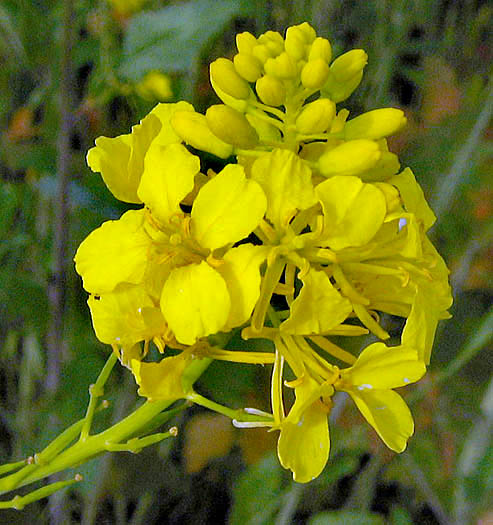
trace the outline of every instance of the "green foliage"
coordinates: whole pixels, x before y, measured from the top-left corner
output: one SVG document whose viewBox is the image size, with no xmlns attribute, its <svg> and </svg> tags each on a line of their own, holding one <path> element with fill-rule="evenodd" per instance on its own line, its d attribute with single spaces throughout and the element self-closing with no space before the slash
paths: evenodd
<svg viewBox="0 0 493 525">
<path fill-rule="evenodd" d="M 278 510 L 281 500 L 283 480 L 285 476 L 279 465 L 277 457 L 273 454 L 269 454 L 255 466 L 243 474 L 238 480 L 233 491 L 233 505 L 229 520 L 230 525 L 262 525 L 271 523 L 273 514 Z"/>
<path fill-rule="evenodd" d="M 252 14 L 252 3 L 242 0 L 199 0 L 194 2 L 186 2 L 168 6 L 159 10 L 144 12 L 133 17 L 126 32 L 123 47 L 123 55 L 120 71 L 122 77 L 132 81 L 137 81 L 147 72 L 154 69 L 174 73 L 187 73 L 196 69 L 203 48 L 212 38 L 222 31 L 232 18 Z"/>
</svg>

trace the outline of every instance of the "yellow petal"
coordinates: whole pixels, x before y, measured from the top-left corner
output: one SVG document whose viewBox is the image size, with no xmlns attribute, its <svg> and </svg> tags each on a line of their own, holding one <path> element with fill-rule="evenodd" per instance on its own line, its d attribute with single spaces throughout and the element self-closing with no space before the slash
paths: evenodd
<svg viewBox="0 0 493 525">
<path fill-rule="evenodd" d="M 146 397 L 150 400 L 176 400 L 185 397 L 186 393 L 183 390 L 181 379 L 184 371 L 190 359 L 190 357 L 183 353 L 176 356 L 162 359 L 159 363 L 148 363 L 137 360 L 131 360 L 132 371 L 136 380 L 140 387 L 138 391 L 139 395 Z"/>
<path fill-rule="evenodd" d="M 183 145 L 175 143 L 166 146 L 154 145 L 150 147 L 145 159 L 145 167 L 138 190 L 138 195 L 159 221 L 166 223 L 172 215 L 181 211 L 179 205 L 182 200 L 192 191 L 194 184 L 194 178 L 200 169 L 200 159 L 189 152 Z"/>
<path fill-rule="evenodd" d="M 261 157 L 254 162 L 252 169 L 252 178 L 258 182 L 267 196 L 267 216 L 273 223 L 277 229 L 283 230 L 297 210 L 306 209 L 316 203 L 316 199 L 311 180 L 311 171 L 307 164 L 291 151 L 278 149 Z"/>
<path fill-rule="evenodd" d="M 128 347 L 140 341 L 150 340 L 154 337 L 163 333 L 166 329 L 166 324 L 160 310 L 153 302 L 141 286 L 131 285 L 120 285 L 115 291 L 99 295 L 90 295 L 88 302 L 91 312 L 93 325 L 96 335 L 101 342 L 108 344 L 115 344 Z"/>
<path fill-rule="evenodd" d="M 212 250 L 247 237 L 257 226 L 265 213 L 266 205 L 266 198 L 260 186 L 254 181 L 247 179 L 242 166 L 230 164 L 204 186 L 199 192 L 192 209 L 192 233 L 196 240 L 203 246 Z"/>
<path fill-rule="evenodd" d="M 113 138 L 99 137 L 96 141 L 96 146 L 90 149 L 87 156 L 87 163 L 93 171 L 100 172 L 106 185 L 116 198 L 125 202 L 136 203 L 141 202 L 137 194 L 137 190 L 144 167 L 144 158 L 148 148 L 161 129 L 161 122 L 155 115 L 149 114 L 142 120 L 140 124 L 132 127 L 132 133 Z"/>
<path fill-rule="evenodd" d="M 383 343 L 378 342 L 370 345 L 363 350 L 353 366 L 340 372 L 344 382 L 348 382 L 358 390 L 363 391 L 396 388 L 418 381 L 426 372 L 426 368 L 422 362 L 418 360 L 418 355 L 415 347 L 400 346 L 388 347 Z"/>
<path fill-rule="evenodd" d="M 397 187 L 400 193 L 402 200 L 407 211 L 416 215 L 416 217 L 423 223 L 426 232 L 436 221 L 436 217 L 426 201 L 422 190 L 417 182 L 411 169 L 406 168 L 403 172 L 391 178 L 388 182 Z"/>
<path fill-rule="evenodd" d="M 80 245 L 75 256 L 76 271 L 82 276 L 84 288 L 90 293 L 99 294 L 112 291 L 120 283 L 129 283 L 138 284 L 142 281 L 146 269 L 147 255 L 151 242 L 143 227 L 144 215 L 144 210 L 129 210 L 118 220 L 105 222 L 102 226 L 92 232 Z"/>
<path fill-rule="evenodd" d="M 184 111 L 193 112 L 194 109 L 192 105 L 184 101 L 180 101 L 176 103 L 161 103 L 156 105 L 150 113 L 158 118 L 161 123 L 161 129 L 153 141 L 153 145 L 158 145 L 165 146 L 174 143 L 180 143 L 181 139 L 175 132 L 171 124 L 171 119 L 174 114 L 179 111 Z"/>
<path fill-rule="evenodd" d="M 412 416 L 408 407 L 400 395 L 391 390 L 368 390 L 362 391 L 352 390 L 348 390 L 348 392 L 362 414 L 368 422 L 376 431 L 380 437 L 389 448 L 396 452 L 400 452 L 404 451 L 407 445 L 407 441 L 414 432 L 414 424 Z"/>
<path fill-rule="evenodd" d="M 402 344 L 416 349 L 419 358 L 425 365 L 429 364 L 434 338 L 439 318 L 440 311 L 436 308 L 432 299 L 431 300 L 423 290 L 418 289 L 410 314 L 406 322 L 402 335 Z"/>
<path fill-rule="evenodd" d="M 231 300 L 231 308 L 225 329 L 229 329 L 234 327 L 239 326 L 248 320 L 259 297 L 261 279 L 259 267 L 266 258 L 268 251 L 266 247 L 244 244 L 232 249 L 228 251 L 224 257 L 224 263 L 219 266 L 217 270 L 222 276 L 226 282 Z"/>
<path fill-rule="evenodd" d="M 281 330 L 288 333 L 303 335 L 320 334 L 327 332 L 344 321 L 351 312 L 352 308 L 350 301 L 342 296 L 331 283 L 329 278 L 325 272 L 311 269 L 302 279 L 303 286 L 299 294 L 292 304 L 290 317 L 280 325 Z"/>
<path fill-rule="evenodd" d="M 174 333 L 177 340 L 181 343 L 191 345 L 198 339 L 222 330 L 228 318 L 230 307 L 230 297 L 225 281 L 218 272 L 204 262 L 174 269 L 171 273 L 164 286 L 161 298 L 161 309 L 169 326 Z"/>
<path fill-rule="evenodd" d="M 377 232 L 383 223 L 386 212 L 386 201 L 382 191 L 373 185 L 364 183 L 357 177 L 345 176 L 336 176 L 323 182 L 317 186 L 316 191 L 323 208 L 325 226 L 324 231 L 326 240 L 330 248 L 337 250 L 352 246 L 360 246 L 366 244 Z"/>
<path fill-rule="evenodd" d="M 288 416 L 281 424 L 281 432 L 278 443 L 278 454 L 282 466 L 293 471 L 294 480 L 301 483 L 309 482 L 318 476 L 322 471 L 328 460 L 330 445 L 327 415 L 327 408 L 319 401 L 320 391 L 318 384 L 307 376 L 296 390 L 296 400 Z"/>
</svg>

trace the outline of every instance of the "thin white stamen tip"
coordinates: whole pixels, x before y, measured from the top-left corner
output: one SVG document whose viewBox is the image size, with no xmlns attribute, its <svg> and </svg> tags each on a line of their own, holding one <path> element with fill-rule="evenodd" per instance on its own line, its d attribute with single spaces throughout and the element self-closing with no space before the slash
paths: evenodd
<svg viewBox="0 0 493 525">
<path fill-rule="evenodd" d="M 269 423 L 259 422 L 247 422 L 239 421 L 233 418 L 232 423 L 236 428 L 249 428 L 266 427 L 273 426 Z"/>
<path fill-rule="evenodd" d="M 247 414 L 254 415 L 269 417 L 272 417 L 271 414 L 270 414 L 266 412 L 255 408 L 249 407 L 245 407 L 244 410 Z"/>
<path fill-rule="evenodd" d="M 362 384 L 357 387 L 359 391 L 362 391 L 367 389 L 369 390 L 373 389 L 373 386 L 370 384 Z"/>
<path fill-rule="evenodd" d="M 400 232 L 407 224 L 407 220 L 404 218 L 400 218 L 399 221 L 399 225 L 398 227 Z"/>
<path fill-rule="evenodd" d="M 140 306 L 138 309 L 138 313 L 141 314 L 142 313 L 142 309 Z"/>
</svg>

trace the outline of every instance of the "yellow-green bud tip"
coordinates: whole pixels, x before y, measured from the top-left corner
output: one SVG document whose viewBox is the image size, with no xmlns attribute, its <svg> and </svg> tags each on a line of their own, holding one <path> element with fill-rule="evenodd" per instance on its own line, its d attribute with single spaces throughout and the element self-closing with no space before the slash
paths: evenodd
<svg viewBox="0 0 493 525">
<path fill-rule="evenodd" d="M 302 134 L 312 134 L 325 132 L 330 126 L 335 115 L 336 108 L 334 102 L 325 98 L 321 98 L 304 106 L 304 107 L 296 120 L 296 127 L 298 132 Z"/>
<path fill-rule="evenodd" d="M 407 120 L 403 111 L 399 109 L 391 108 L 384 108 L 367 112 L 347 122 L 344 128 L 345 138 L 348 140 L 366 138 L 364 139 L 376 140 L 394 134 L 406 125 Z"/>
<path fill-rule="evenodd" d="M 270 106 L 277 107 L 284 104 L 286 96 L 286 90 L 283 83 L 276 78 L 270 75 L 265 75 L 256 81 L 256 90 L 259 97 L 262 102 Z"/>
<path fill-rule="evenodd" d="M 237 99 L 245 100 L 249 98 L 251 92 L 248 84 L 237 72 L 233 64 L 230 60 L 224 58 L 220 58 L 211 63 L 210 68 L 210 75 L 213 82 L 226 94 Z"/>
<path fill-rule="evenodd" d="M 262 63 L 253 55 L 239 52 L 233 59 L 235 68 L 239 75 L 249 82 L 255 82 L 262 74 Z"/>
<path fill-rule="evenodd" d="M 250 124 L 243 114 L 228 106 L 224 105 L 213 105 L 207 109 L 206 116 L 207 122 L 212 132 L 223 141 L 236 147 L 242 149 L 252 149 L 258 144 L 259 138 L 256 131 Z"/>
<path fill-rule="evenodd" d="M 305 88 L 319 90 L 325 83 L 329 74 L 329 68 L 327 63 L 321 58 L 317 58 L 306 63 L 301 72 L 301 82 Z"/>
<path fill-rule="evenodd" d="M 209 152 L 221 158 L 227 158 L 233 153 L 233 149 L 232 145 L 226 143 L 216 136 L 210 129 L 207 123 L 207 118 L 203 115 L 195 112 L 187 111 L 176 111 L 171 118 L 171 124 L 176 134 L 188 144 L 200 150 Z"/>
<path fill-rule="evenodd" d="M 321 173 L 328 177 L 337 175 L 354 176 L 364 172 L 370 169 L 377 163 L 381 156 L 381 153 L 377 143 L 369 140 L 354 140 L 345 142 L 323 154 L 319 159 L 319 168 Z"/>
</svg>

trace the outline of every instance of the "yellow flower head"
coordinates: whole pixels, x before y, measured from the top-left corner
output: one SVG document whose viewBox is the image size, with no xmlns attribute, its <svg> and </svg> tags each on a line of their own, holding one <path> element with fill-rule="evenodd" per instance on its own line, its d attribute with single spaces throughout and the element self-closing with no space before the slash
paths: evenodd
<svg viewBox="0 0 493 525">
<path fill-rule="evenodd" d="M 447 317 L 451 301 L 447 267 L 426 235 L 435 219 L 410 168 L 401 169 L 397 156 L 388 150 L 386 138 L 401 129 L 407 121 L 401 109 L 379 108 L 355 117 L 337 105 L 351 95 L 361 81 L 368 55 L 358 48 L 333 59 L 331 44 L 306 23 L 288 28 L 285 35 L 270 31 L 258 37 L 246 32 L 237 36 L 238 53 L 231 59 L 219 58 L 210 65 L 211 83 L 222 103 L 212 105 L 201 115 L 188 103 L 159 104 L 128 134 L 113 138 L 99 137 L 87 157 L 90 168 L 100 173 L 115 198 L 143 206 L 105 223 L 82 242 L 75 256 L 76 267 L 90 296 L 89 301 L 96 336 L 119 352 L 122 363 L 132 369 L 142 396 L 160 400 L 197 399 L 182 385 L 187 366 L 202 357 L 248 363 L 273 364 L 271 398 L 272 416 L 235 422 L 239 426 L 267 426 L 279 431 L 278 454 L 283 466 L 291 470 L 296 481 L 307 482 L 319 475 L 328 460 L 330 444 L 327 418 L 335 391 L 348 392 L 361 413 L 390 449 L 401 453 L 414 430 L 413 418 L 403 399 L 393 389 L 418 381 L 426 371 L 438 321 Z M 232 351 L 216 342 L 232 337 L 234 330 L 245 339 L 260 338 L 274 341 L 275 352 Z M 388 347 L 383 341 L 389 339 L 381 314 L 400 316 L 405 322 L 398 345 Z M 142 361 L 152 340 L 162 353 L 167 345 L 182 353 L 155 363 Z M 225 161 L 221 171 L 202 170 L 198 152 L 208 152 Z M 345 347 L 345 340 L 371 334 L 378 340 L 358 353 Z M 286 411 L 283 393 L 287 387 L 294 390 L 294 404 Z M 284 368 L 289 368 L 292 381 L 284 381 Z"/>
</svg>

